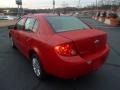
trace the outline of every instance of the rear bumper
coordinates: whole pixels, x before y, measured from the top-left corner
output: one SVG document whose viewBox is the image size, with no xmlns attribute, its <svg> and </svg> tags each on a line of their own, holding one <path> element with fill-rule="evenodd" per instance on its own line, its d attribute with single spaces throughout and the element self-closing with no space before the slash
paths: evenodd
<svg viewBox="0 0 120 90">
<path fill-rule="evenodd" d="M 59 62 L 54 62 L 54 65 L 50 67 L 49 68 L 50 72 L 49 70 L 49 73 L 55 76 L 60 78 L 67 79 L 77 78 L 86 74 L 90 73 L 90 72 L 98 70 L 104 63 L 109 52 L 109 47 L 110 46 L 106 45 L 106 48 L 103 50 L 99 52 L 89 56 L 82 58 L 80 56 L 66 57 L 58 56 L 60 57 L 56 60 Z"/>
<path fill-rule="evenodd" d="M 110 49 L 108 45 L 106 45 L 106 48 L 100 52 L 98 54 L 97 52 L 95 56 L 93 55 L 94 58 L 92 58 L 92 66 L 91 71 L 95 71 L 101 68 L 101 67 L 105 62 L 106 61 L 109 54 Z"/>
</svg>

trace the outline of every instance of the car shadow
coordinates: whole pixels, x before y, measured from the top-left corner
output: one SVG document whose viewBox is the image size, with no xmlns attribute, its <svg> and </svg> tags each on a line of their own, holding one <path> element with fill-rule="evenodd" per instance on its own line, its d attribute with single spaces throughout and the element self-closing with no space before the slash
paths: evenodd
<svg viewBox="0 0 120 90">
<path fill-rule="evenodd" d="M 77 79 L 69 80 L 65 80 L 57 78 L 51 76 L 46 79 L 45 81 L 39 80 L 37 84 L 33 87 L 33 90 L 43 89 L 44 88 L 46 90 L 76 90 L 77 88 L 81 89 L 79 88 L 84 89 L 88 89 L 92 87 L 96 88 L 98 87 L 94 87 L 97 86 L 98 86 L 101 81 L 100 79 L 101 79 L 98 73 L 100 72 L 94 72 L 96 73 L 92 73 L 88 75 L 81 77 Z"/>
</svg>

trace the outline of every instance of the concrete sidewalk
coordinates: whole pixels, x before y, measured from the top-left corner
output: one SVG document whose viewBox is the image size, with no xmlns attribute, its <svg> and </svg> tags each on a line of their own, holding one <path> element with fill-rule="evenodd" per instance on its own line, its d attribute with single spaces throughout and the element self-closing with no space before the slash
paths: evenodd
<svg viewBox="0 0 120 90">
<path fill-rule="evenodd" d="M 11 25 L 13 25 L 17 22 L 14 20 L 0 20 L 0 27 L 5 27 Z"/>
</svg>

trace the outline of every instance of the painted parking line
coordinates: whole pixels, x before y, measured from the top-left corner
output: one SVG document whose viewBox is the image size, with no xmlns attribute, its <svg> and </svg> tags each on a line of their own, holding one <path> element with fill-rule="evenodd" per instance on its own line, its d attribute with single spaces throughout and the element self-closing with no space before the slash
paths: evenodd
<svg viewBox="0 0 120 90">
<path fill-rule="evenodd" d="M 120 29 L 120 27 L 116 27 L 106 26 L 96 26 L 94 27 L 106 28 L 111 28 L 116 29 Z"/>
</svg>

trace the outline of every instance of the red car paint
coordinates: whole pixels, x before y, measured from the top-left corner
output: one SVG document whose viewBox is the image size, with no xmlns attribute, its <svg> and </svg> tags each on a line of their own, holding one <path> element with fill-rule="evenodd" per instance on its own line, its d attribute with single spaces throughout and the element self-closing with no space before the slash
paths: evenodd
<svg viewBox="0 0 120 90">
<path fill-rule="evenodd" d="M 76 78 L 96 70 L 100 68 L 104 63 L 109 52 L 109 47 L 107 43 L 107 35 L 105 32 L 98 30 L 94 29 L 82 30 L 76 30 L 65 32 L 56 33 L 52 28 L 45 18 L 47 16 L 53 16 L 55 15 L 43 14 L 38 14 L 34 15 L 29 15 L 23 16 L 24 20 L 24 24 L 25 23 L 27 18 L 30 17 L 34 18 L 38 21 L 39 25 L 38 24 L 37 32 L 27 32 L 23 30 L 11 30 L 10 32 L 10 36 L 12 37 L 15 44 L 20 51 L 29 59 L 31 55 L 31 52 L 33 52 L 37 54 L 41 61 L 44 71 L 48 74 L 58 77 L 67 79 Z M 77 52 L 70 56 L 66 54 L 66 56 L 64 55 L 58 54 L 61 53 L 62 53 L 62 51 L 60 52 L 55 51 L 60 49 L 59 46 L 65 45 L 69 44 L 68 45 L 72 46 L 66 48 L 71 48 Z M 100 40 L 100 43 L 97 43 L 97 40 Z"/>
</svg>

